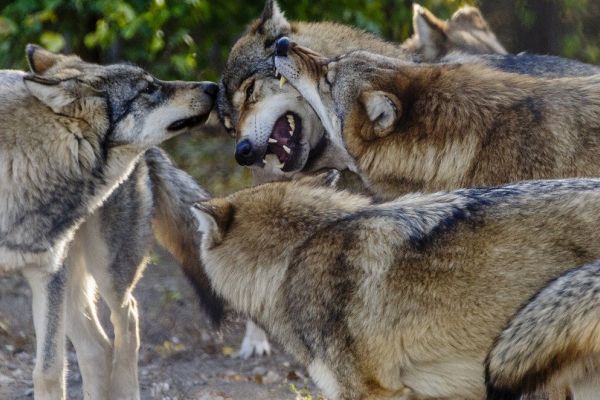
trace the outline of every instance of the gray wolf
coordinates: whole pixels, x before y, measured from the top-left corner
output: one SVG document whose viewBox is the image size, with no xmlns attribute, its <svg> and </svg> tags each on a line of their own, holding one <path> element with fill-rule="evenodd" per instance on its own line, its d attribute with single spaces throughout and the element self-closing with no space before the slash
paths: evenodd
<svg viewBox="0 0 600 400">
<path fill-rule="evenodd" d="M 140 68 L 128 65 L 102 66 L 84 62 L 79 57 L 58 55 L 32 45 L 25 49 L 32 73 L 8 70 L 0 72 L 0 235 L 0 272 L 23 272 L 31 287 L 36 341 L 36 362 L 33 379 L 36 399 L 65 399 L 65 366 L 64 355 L 65 333 L 75 344 L 83 374 L 85 398 L 138 398 L 137 377 L 125 369 L 137 355 L 138 335 L 135 302 L 130 292 L 143 266 L 143 256 L 136 247 L 150 234 L 139 226 L 124 227 L 133 217 L 138 222 L 150 216 L 151 199 L 145 187 L 151 178 L 143 161 L 157 162 L 165 158 L 155 151 L 145 152 L 161 142 L 203 123 L 212 109 L 217 86 L 209 82 L 167 82 L 158 80 Z M 109 304 L 115 331 L 114 350 L 97 324 L 91 293 L 94 286 L 87 277 L 95 274 L 101 294 Z M 109 207 L 103 210 L 98 209 L 107 198 Z M 125 227 L 132 236 L 122 236 Z M 88 217 L 96 221 L 83 224 Z M 94 231 L 89 238 L 84 231 Z M 90 240 L 98 240 L 96 247 Z"/>
<path fill-rule="evenodd" d="M 520 180 L 533 179 L 594 176 L 600 175 L 600 134 L 600 75 L 554 79 L 521 74 L 507 73 L 483 63 L 417 64 L 360 51 L 334 58 L 325 58 L 282 37 L 277 43 L 275 66 L 278 72 L 297 89 L 316 111 L 325 127 L 334 155 L 328 158 L 329 166 L 338 168 L 342 166 L 356 170 L 375 194 L 387 200 L 410 191 L 428 191 L 447 190 L 461 187 L 494 185 Z M 279 140 L 273 146 L 282 146 Z"/>
<path fill-rule="evenodd" d="M 238 310 L 262 326 L 304 365 L 323 393 L 330 399 L 482 399 L 485 394 L 483 362 L 495 337 L 518 308 L 549 281 L 570 268 L 597 259 L 600 252 L 600 181 L 591 179 L 524 182 L 510 185 L 424 194 L 409 194 L 387 203 L 373 204 L 370 198 L 321 186 L 335 181 L 336 174 L 332 173 L 285 182 L 269 183 L 195 205 L 202 235 L 202 260 L 216 291 Z"/>
<path fill-rule="evenodd" d="M 533 390 L 551 381 L 567 384 L 572 388 L 571 399 L 592 399 L 598 397 L 600 369 L 600 324 L 600 262 L 596 261 L 564 273 L 538 292 L 512 319 L 502 333 L 496 340 L 492 349 L 486 360 L 486 380 L 489 400 L 498 400 L 519 399 L 522 394 Z"/>
<path fill-rule="evenodd" d="M 254 178 L 257 183 L 286 178 L 286 172 L 292 173 L 304 169 L 319 169 L 330 164 L 329 157 L 336 161 L 336 154 L 330 152 L 327 137 L 321 122 L 308 103 L 289 84 L 280 89 L 272 67 L 273 45 L 276 39 L 285 35 L 297 42 L 330 56 L 338 55 L 356 49 L 367 49 L 380 54 L 406 59 L 421 58 L 418 47 L 412 46 L 414 53 L 398 44 L 387 42 L 376 36 L 348 26 L 327 22 L 311 23 L 287 20 L 276 1 L 267 0 L 261 16 L 250 25 L 245 33 L 232 48 L 221 78 L 217 109 L 224 126 L 236 140 L 236 160 L 242 165 L 253 167 Z M 248 357 L 255 353 L 268 353 L 270 348 L 265 336 L 256 326 L 249 322 L 249 329 L 240 350 L 241 357 Z M 268 138 L 288 136 L 290 130 L 294 139 L 288 146 L 290 154 L 284 149 L 271 146 Z M 469 9 L 459 13 L 461 22 L 472 18 L 471 26 L 479 25 L 475 14 Z M 452 39 L 451 43 L 442 43 L 445 50 L 457 50 L 452 46 L 462 41 Z M 460 24 L 462 34 L 467 35 L 469 23 Z M 422 19 L 419 12 L 415 17 L 415 21 Z"/>
<path fill-rule="evenodd" d="M 402 47 L 412 53 L 419 54 L 422 60 L 431 62 L 436 61 L 453 52 L 460 52 L 470 54 L 507 54 L 506 50 L 498 40 L 478 8 L 467 6 L 459 9 L 446 21 L 438 18 L 427 9 L 417 4 L 413 4 L 413 35 L 402 43 Z"/>
</svg>

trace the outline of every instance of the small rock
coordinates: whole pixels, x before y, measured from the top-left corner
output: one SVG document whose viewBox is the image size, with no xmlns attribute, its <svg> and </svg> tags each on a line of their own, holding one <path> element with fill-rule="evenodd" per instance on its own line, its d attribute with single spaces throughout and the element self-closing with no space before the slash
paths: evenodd
<svg viewBox="0 0 600 400">
<path fill-rule="evenodd" d="M 263 381 L 265 384 L 269 384 L 276 383 L 280 381 L 281 381 L 281 376 L 275 372 L 273 371 L 268 371 L 266 375 L 263 377 Z"/>
<path fill-rule="evenodd" d="M 267 373 L 267 369 L 265 367 L 261 366 L 257 366 L 252 370 L 251 374 L 256 375 L 264 375 Z"/>
</svg>

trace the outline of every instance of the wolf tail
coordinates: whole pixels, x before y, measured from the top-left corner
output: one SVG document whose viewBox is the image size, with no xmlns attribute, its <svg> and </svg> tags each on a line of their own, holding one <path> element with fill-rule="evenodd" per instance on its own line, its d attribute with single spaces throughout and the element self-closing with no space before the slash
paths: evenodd
<svg viewBox="0 0 600 400">
<path fill-rule="evenodd" d="M 186 276 L 193 286 L 203 307 L 214 325 L 218 326 L 222 321 L 224 313 L 224 302 L 213 290 L 200 258 L 200 234 L 197 229 L 197 225 L 190 208 L 194 202 L 210 198 L 209 194 L 197 184 L 191 176 L 176 167 L 164 151 L 158 148 L 152 148 L 145 153 L 145 158 L 153 185 L 156 208 L 153 220 L 153 228 L 155 236 L 159 243 L 170 252 L 181 265 Z"/>
<path fill-rule="evenodd" d="M 522 394 L 530 392 L 544 385 L 556 373 L 569 371 L 587 357 L 600 351 L 600 261 L 596 261 L 567 272 L 539 291 L 514 317 L 496 340 L 485 362 L 486 374 L 487 400 L 518 400 Z"/>
</svg>

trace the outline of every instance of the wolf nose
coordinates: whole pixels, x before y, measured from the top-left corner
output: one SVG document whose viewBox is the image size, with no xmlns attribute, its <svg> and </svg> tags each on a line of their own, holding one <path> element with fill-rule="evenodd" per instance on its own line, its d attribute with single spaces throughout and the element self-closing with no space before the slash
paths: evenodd
<svg viewBox="0 0 600 400">
<path fill-rule="evenodd" d="M 275 48 L 275 52 L 276 56 L 287 56 L 289 48 L 290 40 L 286 37 L 281 37 L 276 41 Z"/>
<path fill-rule="evenodd" d="M 236 161 L 243 166 L 248 166 L 253 164 L 257 161 L 254 151 L 252 143 L 248 139 L 244 139 L 237 144 L 235 154 Z"/>
<path fill-rule="evenodd" d="M 202 86 L 203 91 L 213 99 L 215 99 L 218 93 L 218 89 L 219 89 L 217 84 L 212 82 L 204 82 L 203 81 Z"/>
</svg>

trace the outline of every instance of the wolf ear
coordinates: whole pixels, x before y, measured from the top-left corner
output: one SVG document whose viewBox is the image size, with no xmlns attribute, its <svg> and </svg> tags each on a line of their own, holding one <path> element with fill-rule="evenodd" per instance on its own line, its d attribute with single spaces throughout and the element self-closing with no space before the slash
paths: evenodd
<svg viewBox="0 0 600 400">
<path fill-rule="evenodd" d="M 66 107 L 73 103 L 77 98 L 74 92 L 67 81 L 62 81 L 57 79 L 45 78 L 38 75 L 30 74 L 23 77 L 23 79 L 26 87 L 32 95 L 52 109 L 55 113 L 59 113 Z"/>
<path fill-rule="evenodd" d="M 66 113 L 65 108 L 77 100 L 90 96 L 97 96 L 102 92 L 76 77 L 65 79 L 50 78 L 34 74 L 28 74 L 23 77 L 25 85 L 31 94 L 43 103 L 49 107 L 56 113 Z"/>
<path fill-rule="evenodd" d="M 369 119 L 374 125 L 373 131 L 376 137 L 383 137 L 392 132 L 395 125 L 402 115 L 402 105 L 398 97 L 391 93 L 380 91 L 366 91 L 361 94 L 360 99 L 364 107 Z"/>
<path fill-rule="evenodd" d="M 289 34 L 291 31 L 291 27 L 280 8 L 278 4 L 275 0 L 267 0 L 259 21 L 257 29 L 261 34 L 266 35 L 269 39 L 273 39 L 283 35 Z"/>
<path fill-rule="evenodd" d="M 312 186 L 317 187 L 326 187 L 337 188 L 337 185 L 340 178 L 340 171 L 334 169 L 315 175 L 307 176 L 302 178 L 297 181 L 304 185 Z"/>
<path fill-rule="evenodd" d="M 203 232 L 206 238 L 210 238 L 215 243 L 220 243 L 229 229 L 234 216 L 234 209 L 233 205 L 228 199 L 221 198 L 195 203 L 192 207 L 192 211 L 196 218 L 199 224 L 199 231 Z"/>
<path fill-rule="evenodd" d="M 429 47 L 438 48 L 445 42 L 446 38 L 445 30 L 446 22 L 438 18 L 427 9 L 415 3 L 413 5 L 413 27 L 414 31 L 417 35 L 422 46 Z"/>
<path fill-rule="evenodd" d="M 462 26 L 466 26 L 482 30 L 489 30 L 489 27 L 479 9 L 475 7 L 465 6 L 456 11 L 451 17 L 451 21 Z"/>
<path fill-rule="evenodd" d="M 26 54 L 29 66 L 32 72 L 39 74 L 44 74 L 48 70 L 59 62 L 62 58 L 62 56 L 49 51 L 37 45 L 31 44 L 26 45 Z"/>
</svg>

